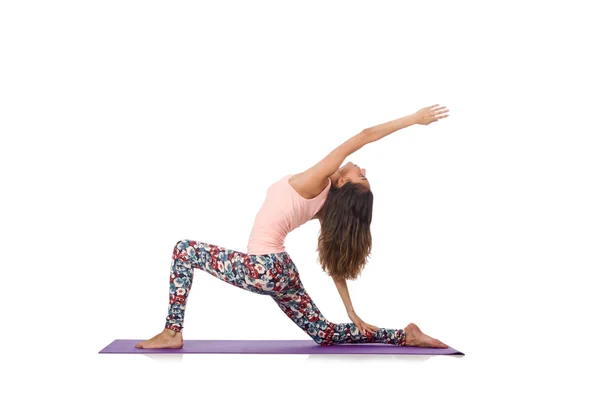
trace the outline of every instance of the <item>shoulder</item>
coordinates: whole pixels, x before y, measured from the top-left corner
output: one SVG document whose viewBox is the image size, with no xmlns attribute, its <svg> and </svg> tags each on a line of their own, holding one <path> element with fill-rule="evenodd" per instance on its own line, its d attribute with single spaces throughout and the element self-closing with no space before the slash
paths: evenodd
<svg viewBox="0 0 600 397">
<path fill-rule="evenodd" d="M 321 181 L 315 181 L 314 179 L 310 179 L 304 172 L 290 176 L 288 182 L 297 193 L 301 196 L 306 199 L 312 199 L 316 197 L 324 191 L 329 185 L 330 181 L 329 177 Z"/>
</svg>

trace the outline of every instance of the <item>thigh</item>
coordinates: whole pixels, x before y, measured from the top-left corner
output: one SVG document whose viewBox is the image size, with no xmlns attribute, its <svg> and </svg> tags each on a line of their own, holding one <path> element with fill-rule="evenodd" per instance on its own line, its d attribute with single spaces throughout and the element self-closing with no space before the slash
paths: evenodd
<svg viewBox="0 0 600 397">
<path fill-rule="evenodd" d="M 332 332 L 333 324 L 326 319 L 306 290 L 303 285 L 298 272 L 292 261 L 292 266 L 289 266 L 289 281 L 288 286 L 274 295 L 272 297 L 284 313 L 318 343 L 321 343 L 329 337 Z"/>
<path fill-rule="evenodd" d="M 176 244 L 173 254 L 173 259 L 187 263 L 195 269 L 200 269 L 223 281 L 240 288 L 263 295 L 270 295 L 283 288 L 283 266 L 276 254 L 260 255 L 254 255 L 213 244 L 191 240 L 181 240 Z"/>
</svg>

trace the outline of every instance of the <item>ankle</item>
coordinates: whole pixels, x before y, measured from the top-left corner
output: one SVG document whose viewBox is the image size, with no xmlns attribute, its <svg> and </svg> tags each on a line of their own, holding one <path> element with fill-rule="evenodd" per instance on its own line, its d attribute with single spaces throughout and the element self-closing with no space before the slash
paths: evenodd
<svg viewBox="0 0 600 397">
<path fill-rule="evenodd" d="M 163 332 L 165 334 L 170 337 L 174 337 L 178 336 L 178 333 L 180 336 L 180 332 L 167 328 L 165 328 Z"/>
<path fill-rule="evenodd" d="M 410 337 L 412 337 L 411 338 L 415 336 L 415 326 L 413 323 L 409 323 L 404 329 L 405 334 L 407 338 Z"/>
</svg>

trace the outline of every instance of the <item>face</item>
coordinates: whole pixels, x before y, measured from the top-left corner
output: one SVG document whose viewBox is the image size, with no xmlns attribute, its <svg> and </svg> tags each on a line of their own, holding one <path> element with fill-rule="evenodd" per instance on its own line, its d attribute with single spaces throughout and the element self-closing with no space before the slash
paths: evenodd
<svg viewBox="0 0 600 397">
<path fill-rule="evenodd" d="M 355 183 L 363 184 L 370 189 L 370 184 L 366 176 L 366 170 L 351 162 L 348 162 L 340 168 L 337 172 L 340 177 L 338 181 L 338 186 L 341 186 L 348 181 Z"/>
</svg>

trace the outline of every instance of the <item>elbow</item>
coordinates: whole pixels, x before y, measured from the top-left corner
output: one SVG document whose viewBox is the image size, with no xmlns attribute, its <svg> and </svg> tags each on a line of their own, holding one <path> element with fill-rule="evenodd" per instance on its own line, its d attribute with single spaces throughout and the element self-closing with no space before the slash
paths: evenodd
<svg viewBox="0 0 600 397">
<path fill-rule="evenodd" d="M 358 134 L 362 137 L 363 143 L 363 145 L 365 145 L 369 143 L 374 141 L 372 129 L 367 128 L 363 130 Z"/>
</svg>

